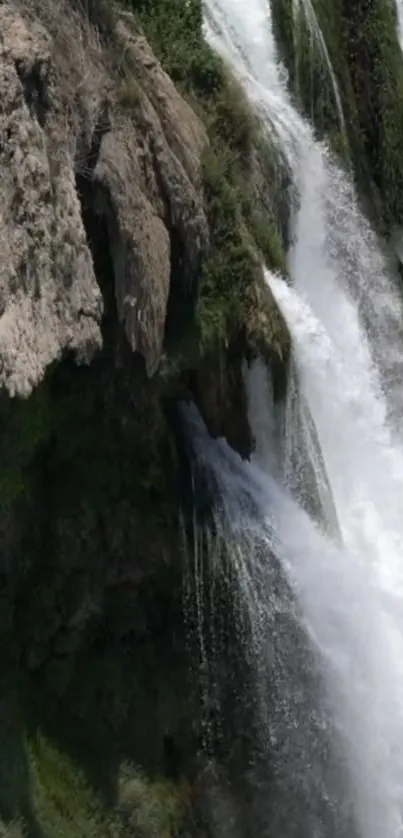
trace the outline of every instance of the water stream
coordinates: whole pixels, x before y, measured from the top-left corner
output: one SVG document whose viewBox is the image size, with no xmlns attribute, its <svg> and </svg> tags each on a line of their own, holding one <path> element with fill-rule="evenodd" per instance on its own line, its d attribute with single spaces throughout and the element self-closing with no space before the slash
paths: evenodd
<svg viewBox="0 0 403 838">
<path fill-rule="evenodd" d="M 267 0 L 206 0 L 206 30 L 210 41 L 231 63 L 283 152 L 292 173 L 296 197 L 289 260 L 290 282 L 267 271 L 265 275 L 292 332 L 297 388 L 289 403 L 286 423 L 275 411 L 262 367 L 254 367 L 247 375 L 250 418 L 257 444 L 252 464 L 242 462 L 223 442 L 210 440 L 196 416 L 189 417 L 197 459 L 213 476 L 217 503 L 215 529 L 226 542 L 248 617 L 250 647 L 255 661 L 259 742 L 266 759 L 258 775 L 266 790 L 259 804 L 261 819 L 258 831 L 240 833 L 285 838 L 395 838 L 403 836 L 403 442 L 399 422 L 403 407 L 403 313 L 391 262 L 358 206 L 352 184 L 292 104 L 287 91 L 287 75 L 277 59 Z M 321 528 L 303 495 L 304 461 L 328 526 Z"/>
</svg>

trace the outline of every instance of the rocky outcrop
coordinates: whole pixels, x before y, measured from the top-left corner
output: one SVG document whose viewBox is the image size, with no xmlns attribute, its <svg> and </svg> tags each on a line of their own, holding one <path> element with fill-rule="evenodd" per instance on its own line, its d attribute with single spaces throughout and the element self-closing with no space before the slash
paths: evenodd
<svg viewBox="0 0 403 838">
<path fill-rule="evenodd" d="M 183 558 L 193 560 L 191 541 L 183 544 L 194 520 L 192 464 L 184 442 L 182 402 L 195 401 L 211 434 L 222 435 L 246 458 L 252 447 L 242 375 L 245 361 L 260 353 L 272 369 L 279 398 L 283 395 L 290 345 L 288 330 L 262 276 L 262 253 L 272 270 L 283 270 L 287 201 L 277 202 L 285 177 L 279 176 L 272 148 L 259 134 L 259 125 L 227 72 L 203 40 L 201 6 L 182 0 L 171 5 L 132 3 L 151 37 L 170 19 L 173 40 L 168 47 L 182 69 L 181 95 L 155 56 L 132 14 L 105 0 L 0 0 L 0 349 L 0 710 L 11 718 L 9 738 L 0 746 L 0 826 L 22 822 L 27 835 L 125 835 L 138 827 L 141 799 L 126 807 L 126 791 L 144 793 L 148 812 L 154 792 L 161 801 L 162 822 L 140 830 L 146 836 L 201 834 L 186 822 L 193 816 L 192 783 L 198 770 L 199 698 L 189 667 L 189 630 L 183 614 Z M 119 771 L 128 762 L 135 765 L 119 809 Z M 87 806 L 86 780 L 102 801 L 102 812 Z M 79 790 L 77 763 L 86 777 Z"/>
<path fill-rule="evenodd" d="M 13 394 L 27 395 L 42 377 L 46 367 L 66 349 L 73 349 L 81 359 L 88 359 L 100 342 L 101 294 L 96 282 L 75 186 L 74 160 L 52 102 L 56 87 L 52 76 L 51 39 L 41 25 L 29 23 L 7 5 L 1 5 L 0 92 L 2 102 L 0 146 L 0 382 Z"/>
<path fill-rule="evenodd" d="M 119 319 L 123 322 L 131 348 L 144 356 L 148 373 L 153 374 L 158 366 L 163 345 L 167 307 L 172 282 L 194 293 L 201 266 L 201 256 L 207 245 L 208 234 L 201 193 L 201 155 L 207 143 L 207 135 L 203 124 L 182 98 L 155 58 L 146 41 L 136 28 L 132 16 L 126 15 L 117 22 L 115 33 L 117 48 L 129 67 L 136 67 L 136 77 L 123 78 L 122 87 L 112 99 L 110 110 L 110 127 L 101 141 L 93 176 L 94 180 L 95 210 L 106 215 L 114 270 L 116 295 Z"/>
<path fill-rule="evenodd" d="M 70 349 L 80 361 L 88 361 L 101 343 L 102 296 L 94 271 L 94 241 L 87 237 L 84 220 L 92 213 L 103 216 L 109 242 L 102 243 L 111 253 L 118 316 L 132 349 L 143 354 L 148 373 L 153 374 L 160 360 L 171 281 L 184 284 L 189 294 L 194 289 L 200 269 L 201 255 L 207 241 L 207 227 L 201 199 L 200 157 L 207 140 L 205 129 L 162 70 L 130 15 L 117 20 L 114 32 L 110 32 L 121 60 L 120 74 L 112 67 L 109 53 L 97 40 L 94 32 L 70 5 L 60 3 L 47 7 L 1 4 L 0 91 L 2 98 L 0 157 L 0 381 L 11 394 L 28 395 L 51 363 Z M 139 82 L 124 73 L 128 65 L 135 66 Z"/>
</svg>

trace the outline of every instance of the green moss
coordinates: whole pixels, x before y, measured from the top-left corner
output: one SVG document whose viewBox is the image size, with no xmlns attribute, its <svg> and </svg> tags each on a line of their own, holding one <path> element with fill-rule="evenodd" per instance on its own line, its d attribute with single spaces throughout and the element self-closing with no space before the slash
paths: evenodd
<svg viewBox="0 0 403 838">
<path fill-rule="evenodd" d="M 255 267 L 240 232 L 239 204 L 237 198 L 237 192 L 228 176 L 232 158 L 223 151 L 216 151 L 209 149 L 206 153 L 204 161 L 204 176 L 206 207 L 212 238 L 210 251 L 204 267 L 198 311 L 203 351 L 208 350 L 214 342 L 224 345 L 240 327 L 242 322 L 242 304 L 245 290 L 254 279 Z"/>
<path fill-rule="evenodd" d="M 100 805 L 92 791 L 88 788 L 78 766 L 42 737 L 38 736 L 29 746 L 33 803 L 33 809 L 36 821 L 39 825 L 44 838 L 97 838 L 107 834 L 107 830 L 102 828 L 102 813 Z"/>
<path fill-rule="evenodd" d="M 178 785 L 159 779 L 151 781 L 140 772 L 135 772 L 131 766 L 127 765 L 122 767 L 119 783 L 119 794 L 115 817 L 115 829 L 113 836 L 125 838 L 135 835 L 139 838 L 173 838 L 179 834 L 184 815 L 191 792 L 190 787 L 186 782 Z"/>
<path fill-rule="evenodd" d="M 187 91 L 202 97 L 210 97 L 213 92 L 221 89 L 223 82 L 223 66 L 221 61 L 210 49 L 204 39 L 202 29 L 202 6 L 200 0 L 127 0 L 127 4 L 133 9 L 141 23 L 151 44 L 166 70 L 171 76 L 175 83 L 182 85 Z"/>
<path fill-rule="evenodd" d="M 24 830 L 22 825 L 17 821 L 12 822 L 5 824 L 0 821 L 0 838 L 24 838 Z"/>
<path fill-rule="evenodd" d="M 312 39 L 306 20 L 301 13 L 293 20 L 293 0 L 274 0 L 273 9 L 277 37 L 290 72 L 291 86 L 321 134 L 326 135 L 335 151 L 345 157 L 350 153 L 359 188 L 363 196 L 369 198 L 375 215 L 383 231 L 388 231 L 396 224 L 401 224 L 403 216 L 403 161 L 400 149 L 403 126 L 403 62 L 397 35 L 396 5 L 385 0 L 376 0 L 370 3 L 360 0 L 353 4 L 348 0 L 313 0 L 313 7 L 338 85 L 347 133 L 345 138 L 337 123 L 337 111 L 330 77 L 318 39 Z"/>
<path fill-rule="evenodd" d="M 261 282 L 261 267 L 256 247 L 260 248 L 269 268 L 281 270 L 284 266 L 284 252 L 277 231 L 268 219 L 253 213 L 245 199 L 246 186 L 242 184 L 237 163 L 226 150 L 209 148 L 204 159 L 204 176 L 206 207 L 211 233 L 211 248 L 204 269 L 198 312 L 203 351 L 209 351 L 216 345 L 226 346 L 240 331 L 250 335 L 256 328 L 259 312 L 254 292 Z M 272 305 L 273 320 L 276 321 L 276 307 L 273 300 Z M 278 342 L 284 341 L 284 330 L 282 332 Z"/>
<path fill-rule="evenodd" d="M 252 236 L 264 258 L 267 266 L 277 269 L 284 275 L 287 273 L 287 268 L 284 247 L 280 232 L 273 223 L 268 222 L 267 216 L 257 211 L 252 211 L 249 221 L 249 226 Z"/>
<path fill-rule="evenodd" d="M 141 763 L 147 770 L 164 772 L 163 738 L 167 732 L 181 742 L 182 766 L 185 771 L 192 735 L 185 721 L 191 710 L 182 624 L 179 504 L 174 443 L 164 412 L 164 401 L 170 390 L 160 378 L 148 383 L 141 367 L 119 373 L 108 360 L 108 350 L 91 367 L 78 368 L 69 360 L 55 368 L 32 400 L 4 404 L 8 419 L 3 460 L 16 451 L 16 473 L 21 476 L 23 492 L 17 501 L 4 484 L 4 504 L 18 513 L 9 556 L 3 551 L 4 568 L 7 563 L 7 585 L 2 584 L 1 611 L 1 650 L 3 674 L 5 652 L 15 654 L 23 680 L 24 712 L 34 730 L 39 722 L 64 749 L 73 752 L 94 783 L 109 789 L 116 781 L 116 750 Z M 9 765 L 4 742 L 0 740 L 0 761 Z M 172 637 L 176 631 L 179 638 L 172 647 Z M 102 776 L 94 777 L 102 765 Z"/>
<path fill-rule="evenodd" d="M 204 38 L 202 27 L 203 14 L 201 0 L 155 0 L 131 0 L 130 4 L 140 20 L 150 41 L 162 63 L 185 93 L 191 93 L 192 100 L 208 128 L 211 144 L 204 157 L 203 172 L 207 215 L 211 232 L 211 247 L 204 265 L 198 311 L 200 341 L 199 352 L 202 356 L 212 348 L 228 345 L 238 330 L 248 328 L 249 318 L 254 316 L 250 291 L 254 283 L 259 282 L 260 270 L 258 252 L 265 258 L 269 267 L 285 271 L 286 260 L 284 246 L 274 212 L 268 214 L 266 205 L 256 208 L 256 195 L 253 191 L 253 153 L 260 154 L 262 145 L 271 158 L 271 175 L 282 166 L 277 149 L 266 140 L 263 144 L 259 121 L 250 106 L 243 91 L 221 59 L 211 50 Z"/>
<path fill-rule="evenodd" d="M 172 838 L 179 835 L 188 810 L 191 788 L 187 782 L 173 783 L 159 776 L 149 777 L 128 763 L 124 763 L 118 770 L 118 779 L 115 800 L 107 806 L 89 784 L 79 765 L 48 739 L 39 733 L 31 738 L 25 737 L 23 759 L 26 765 L 26 774 L 24 780 L 24 796 L 28 795 L 28 804 L 10 818 L 0 821 L 0 835 L 4 838 L 78 838 L 129 838 L 134 835 L 138 838 Z"/>
<path fill-rule="evenodd" d="M 195 320 L 176 346 L 168 347 L 159 372 L 150 383 L 138 358 L 116 370 L 114 349 L 110 344 L 89 368 L 77 368 L 67 359 L 48 374 L 45 382 L 28 401 L 4 399 L 0 407 L 2 474 L 0 481 L 0 524 L 9 529 L 10 514 L 22 522 L 10 546 L 10 591 L 2 613 L 7 614 L 7 638 L 14 632 L 20 664 L 50 696 L 70 703 L 89 729 L 92 706 L 99 708 L 99 728 L 106 719 L 115 717 L 114 701 L 120 701 L 116 722 L 119 739 L 132 749 L 131 755 L 156 766 L 161 758 L 162 718 L 175 716 L 167 710 L 174 689 L 167 689 L 152 745 L 130 727 L 130 709 L 139 708 L 145 692 L 137 687 L 145 675 L 115 649 L 136 641 L 145 645 L 150 662 L 165 656 L 186 690 L 185 655 L 181 648 L 170 658 L 159 625 L 163 613 L 171 626 L 181 619 L 177 456 L 165 403 L 196 392 L 195 379 L 207 369 L 217 377 L 212 389 L 228 418 L 232 401 L 238 405 L 241 363 L 247 353 L 260 351 L 284 363 L 289 351 L 289 337 L 283 320 L 263 281 L 260 262 L 262 253 L 270 269 L 284 270 L 285 263 L 279 226 L 263 204 L 257 207 L 252 187 L 257 145 L 263 147 L 275 171 L 275 150 L 262 141 L 261 129 L 244 96 L 217 57 L 220 72 L 220 85 L 197 93 L 211 141 L 203 162 L 205 203 L 210 229 L 210 248 L 205 255 Z M 188 17 L 175 20 L 183 5 L 178 2 L 171 7 L 171 24 L 179 32 L 163 42 L 173 51 L 176 39 L 190 37 Z M 159 35 L 167 6 L 157 3 L 153 25 Z M 248 433 L 241 428 L 236 436 L 246 454 Z M 137 7 L 143 21 L 155 13 L 148 5 Z M 192 17 L 193 37 L 202 38 L 201 29 Z M 234 359 L 235 374 L 228 373 L 228 357 Z M 230 418 L 216 426 L 227 431 Z M 132 629 L 139 614 L 139 635 Z M 165 684 L 166 668 L 157 678 Z M 238 424 L 247 423 L 245 410 Z M 205 54 L 213 55 L 203 40 Z"/>
<path fill-rule="evenodd" d="M 263 134 L 261 126 L 242 89 L 224 63 L 210 48 L 204 38 L 202 28 L 202 6 L 200 0 L 158 0 L 152 3 L 147 0 L 132 0 L 128 3 L 139 19 L 159 59 L 202 118 L 208 130 L 211 145 L 205 152 L 203 162 L 203 180 L 206 212 L 210 230 L 210 245 L 203 262 L 196 316 L 180 336 L 170 336 L 160 375 L 166 383 L 185 370 L 210 365 L 235 341 L 243 334 L 245 338 L 258 332 L 259 315 L 256 286 L 262 287 L 261 260 L 265 260 L 269 268 L 286 272 L 286 263 L 283 230 L 285 225 L 279 222 L 274 196 L 277 173 L 284 168 L 278 149 Z M 265 199 L 261 201 L 256 189 L 256 160 L 265 157 L 266 161 L 259 167 L 271 173 L 264 180 Z M 283 323 L 278 332 L 276 346 L 283 342 L 284 357 L 288 350 L 289 341 Z M 281 320 L 274 299 L 267 295 L 273 318 L 273 333 Z M 272 186 L 273 198 L 268 197 Z"/>
<path fill-rule="evenodd" d="M 352 81 L 357 103 L 358 125 L 362 151 L 375 188 L 380 196 L 385 225 L 388 230 L 392 225 L 403 223 L 403 161 L 401 153 L 401 139 L 403 128 L 403 61 L 397 35 L 397 15 L 395 5 L 383 0 L 377 0 L 371 4 L 359 3 L 354 17 L 348 5 L 343 2 L 343 13 L 344 29 L 350 55 L 349 61 Z"/>
<path fill-rule="evenodd" d="M 215 139 L 219 138 L 224 146 L 240 157 L 241 165 L 247 164 L 258 130 L 258 120 L 254 114 L 243 90 L 224 66 L 222 72 L 222 81 L 221 86 L 210 100 L 210 105 L 206 113 L 210 136 Z"/>
<path fill-rule="evenodd" d="M 105 348 L 89 367 L 77 368 L 68 357 L 49 372 L 43 384 L 28 401 L 3 399 L 0 406 L 2 476 L 0 482 L 0 522 L 10 538 L 7 585 L 2 590 L 2 648 L 9 649 L 21 712 L 11 764 L 7 742 L 1 742 L 0 763 L 12 766 L 6 804 L 0 810 L 8 824 L 23 816 L 29 838 L 117 838 L 134 834 L 139 838 L 175 838 L 179 835 L 194 769 L 197 708 L 193 704 L 182 610 L 180 495 L 180 467 L 166 405 L 210 386 L 214 396 L 205 413 L 246 455 L 250 449 L 241 378 L 242 360 L 252 351 L 266 352 L 284 366 L 289 350 L 289 337 L 283 320 L 262 279 L 261 256 L 272 270 L 285 270 L 282 231 L 267 184 L 278 169 L 277 151 L 262 136 L 261 127 L 237 84 L 203 39 L 201 2 L 183 0 L 131 2 L 162 62 L 205 121 L 211 141 L 203 160 L 203 185 L 211 242 L 204 256 L 195 320 L 177 341 L 168 342 L 159 373 L 149 382 L 139 357 L 125 357 L 121 367 L 116 367 L 115 329 L 105 329 Z M 122 75 L 121 106 L 136 109 L 140 90 L 129 72 Z M 171 737 L 178 752 L 174 767 L 167 765 L 164 742 Z M 258 196 L 255 190 L 255 175 L 262 150 L 266 157 Z M 109 318 L 114 297 L 105 295 Z M 122 762 L 142 767 L 122 771 Z M 10 527 L 9 517 L 14 515 L 19 526 Z"/>
<path fill-rule="evenodd" d="M 341 79 L 336 76 L 336 85 L 333 76 L 333 55 L 342 49 L 342 35 L 340 13 L 337 3 L 330 3 L 326 0 L 318 0 L 312 3 L 312 14 L 306 12 L 304 3 L 293 0 L 273 0 L 273 16 L 276 35 L 289 71 L 290 86 L 303 106 L 307 114 L 322 134 L 326 134 L 335 150 L 342 153 L 343 157 L 348 156 L 349 146 L 348 136 L 344 129 L 344 117 L 342 111 L 345 105 L 345 97 L 340 103 L 338 87 Z M 331 38 L 331 48 L 327 39 Z"/>
</svg>

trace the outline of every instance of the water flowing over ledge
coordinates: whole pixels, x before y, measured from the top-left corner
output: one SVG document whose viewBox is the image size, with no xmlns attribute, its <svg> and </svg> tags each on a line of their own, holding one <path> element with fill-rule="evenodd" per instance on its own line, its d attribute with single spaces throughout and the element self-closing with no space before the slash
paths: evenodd
<svg viewBox="0 0 403 838">
<path fill-rule="evenodd" d="M 293 340 L 299 399 L 313 423 L 319 458 L 312 466 L 318 486 L 322 477 L 322 510 L 337 523 L 329 535 L 320 531 L 295 491 L 297 465 L 289 457 L 287 473 L 276 413 L 261 370 L 253 369 L 247 379 L 251 423 L 257 446 L 253 464 L 242 463 L 223 442 L 210 441 L 194 415 L 190 421 L 199 463 L 213 475 L 217 506 L 215 526 L 224 535 L 252 628 L 249 640 L 255 654 L 263 737 L 276 754 L 277 817 L 267 802 L 267 820 L 270 834 L 285 836 L 307 835 L 320 838 L 336 835 L 363 838 L 399 838 L 403 833 L 403 451 L 398 422 L 402 414 L 402 304 L 387 256 L 359 209 L 351 182 L 289 100 L 284 71 L 277 60 L 268 7 L 263 0 L 250 0 L 246 9 L 241 0 L 208 0 L 205 27 L 211 43 L 230 61 L 286 158 L 293 176 L 295 195 L 289 263 L 290 282 L 267 272 L 266 278 L 287 321 Z M 308 651 L 299 662 L 287 644 L 287 631 L 304 637 Z M 287 811 L 287 795 L 291 792 L 289 772 L 300 806 L 299 813 Z M 276 595 L 276 566 L 290 595 Z M 275 615 L 288 608 L 288 617 L 279 631 Z"/>
</svg>

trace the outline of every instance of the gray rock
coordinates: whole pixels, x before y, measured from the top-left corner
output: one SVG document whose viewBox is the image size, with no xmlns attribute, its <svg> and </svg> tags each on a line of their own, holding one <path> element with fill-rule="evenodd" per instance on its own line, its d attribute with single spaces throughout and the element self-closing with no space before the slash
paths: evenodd
<svg viewBox="0 0 403 838">
<path fill-rule="evenodd" d="M 158 368 L 163 346 L 168 299 L 172 282 L 185 283 L 191 293 L 198 278 L 202 254 L 207 243 L 208 231 L 202 203 L 200 157 L 208 139 L 203 125 L 163 71 L 129 13 L 114 19 L 108 45 L 104 46 L 86 18 L 70 4 L 54 0 L 0 4 L 0 370 L 0 384 L 12 395 L 28 395 L 45 373 L 47 366 L 71 350 L 79 362 L 88 362 L 102 343 L 100 328 L 103 304 L 83 219 L 83 195 L 76 184 L 86 183 L 86 211 L 104 217 L 113 269 L 118 316 L 132 349 L 143 354 L 149 376 Z M 180 246 L 180 271 L 172 271 L 172 235 Z M 130 97 L 125 96 L 124 85 L 131 85 Z"/>
<path fill-rule="evenodd" d="M 0 383 L 12 394 L 28 395 L 42 377 L 47 366 L 66 350 L 74 350 L 79 360 L 87 361 L 101 342 L 100 323 L 102 300 L 95 276 L 81 216 L 80 204 L 75 187 L 74 162 L 64 134 L 52 110 L 53 83 L 50 38 L 41 25 L 25 21 L 14 9 L 2 4 L 0 8 L 0 92 L 1 100 L 0 123 Z"/>
</svg>

